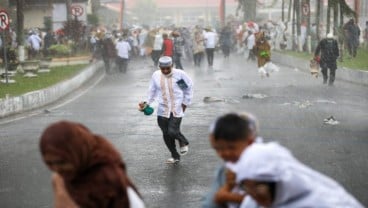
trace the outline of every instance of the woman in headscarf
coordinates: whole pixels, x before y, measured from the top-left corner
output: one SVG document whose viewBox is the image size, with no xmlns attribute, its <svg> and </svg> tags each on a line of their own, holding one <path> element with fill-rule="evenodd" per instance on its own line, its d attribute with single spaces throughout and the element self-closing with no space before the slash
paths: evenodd
<svg viewBox="0 0 368 208">
<path fill-rule="evenodd" d="M 43 133 L 40 140 L 40 148 L 43 159 L 50 170 L 54 172 L 53 181 L 55 196 L 55 207 L 66 207 L 101 208 L 144 208 L 144 205 L 135 187 L 127 176 L 125 165 L 116 149 L 107 140 L 100 136 L 94 134 L 81 124 L 67 121 L 61 121 L 50 125 Z"/>
<path fill-rule="evenodd" d="M 257 143 L 252 145 L 245 150 L 236 164 L 230 168 L 236 173 L 236 180 L 253 199 L 261 206 L 274 208 L 278 207 L 287 208 L 305 207 L 344 208 L 362 208 L 363 206 L 340 185 L 332 179 L 308 167 L 300 162 L 293 156 L 289 150 L 276 143 L 272 142 L 267 144 L 263 143 Z"/>
</svg>

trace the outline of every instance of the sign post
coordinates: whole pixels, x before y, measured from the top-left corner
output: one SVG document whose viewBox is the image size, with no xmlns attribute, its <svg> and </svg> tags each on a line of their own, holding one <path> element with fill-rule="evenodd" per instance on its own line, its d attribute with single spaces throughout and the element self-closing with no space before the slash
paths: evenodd
<svg viewBox="0 0 368 208">
<path fill-rule="evenodd" d="M 5 32 L 9 27 L 10 22 L 8 13 L 4 10 L 0 10 L 0 30 L 2 33 L 3 52 L 3 56 L 4 56 L 3 60 L 5 64 L 5 74 L 6 84 L 8 84 L 8 67 L 6 50 L 6 46 L 7 40 L 6 42 Z"/>
</svg>

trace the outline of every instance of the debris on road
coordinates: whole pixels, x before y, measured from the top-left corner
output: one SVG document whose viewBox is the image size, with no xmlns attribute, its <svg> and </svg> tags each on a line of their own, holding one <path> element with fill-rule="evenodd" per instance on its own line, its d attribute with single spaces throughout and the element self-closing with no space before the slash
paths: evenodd
<svg viewBox="0 0 368 208">
<path fill-rule="evenodd" d="M 252 98 L 261 99 L 269 97 L 267 96 L 269 95 L 261 94 L 246 94 L 241 97 L 244 99 L 254 99 Z"/>
<path fill-rule="evenodd" d="M 207 103 L 220 102 L 225 102 L 225 99 L 221 98 L 213 97 L 204 97 L 203 102 Z"/>
<path fill-rule="evenodd" d="M 314 102 L 319 103 L 323 103 L 336 104 L 336 102 L 335 101 L 327 100 L 317 100 Z"/>
<path fill-rule="evenodd" d="M 293 101 L 293 103 L 284 103 L 280 105 L 293 105 L 298 107 L 299 108 L 304 109 L 302 108 L 307 108 L 313 105 L 309 100 L 308 100 L 301 102 L 297 101 Z"/>
<path fill-rule="evenodd" d="M 324 120 L 324 124 L 334 125 L 338 125 L 339 124 L 339 120 L 338 122 L 333 116 L 331 116 L 325 119 Z"/>
</svg>

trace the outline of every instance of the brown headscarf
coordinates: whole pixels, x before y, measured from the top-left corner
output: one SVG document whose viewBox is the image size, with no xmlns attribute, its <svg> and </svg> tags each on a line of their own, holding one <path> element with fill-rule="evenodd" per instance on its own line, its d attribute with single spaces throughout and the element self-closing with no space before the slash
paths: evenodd
<svg viewBox="0 0 368 208">
<path fill-rule="evenodd" d="M 127 187 L 131 187 L 136 190 L 126 174 L 125 165 L 118 152 L 107 140 L 100 136 L 92 134 L 86 127 L 81 124 L 67 121 L 60 121 L 49 126 L 43 133 L 40 140 L 40 148 L 42 156 L 48 154 L 57 155 L 73 165 L 76 173 L 69 177 L 63 177 L 66 189 L 75 202 L 81 207 L 86 208 L 123 207 L 129 208 L 129 200 L 127 194 Z"/>
</svg>

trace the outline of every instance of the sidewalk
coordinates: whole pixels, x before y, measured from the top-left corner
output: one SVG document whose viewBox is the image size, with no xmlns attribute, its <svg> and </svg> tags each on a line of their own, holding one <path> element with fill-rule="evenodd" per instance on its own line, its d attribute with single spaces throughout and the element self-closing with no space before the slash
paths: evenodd
<svg viewBox="0 0 368 208">
<path fill-rule="evenodd" d="M 309 68 L 309 61 L 308 61 L 304 59 L 288 55 L 285 55 L 280 52 L 272 51 L 272 60 L 276 63 L 294 68 L 298 68 L 297 69 L 307 73 L 310 73 Z M 368 86 L 368 71 L 356 70 L 344 68 L 338 68 L 336 72 L 336 80 L 340 80 L 349 82 L 366 86 Z"/>
</svg>

